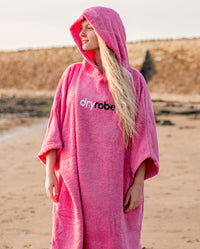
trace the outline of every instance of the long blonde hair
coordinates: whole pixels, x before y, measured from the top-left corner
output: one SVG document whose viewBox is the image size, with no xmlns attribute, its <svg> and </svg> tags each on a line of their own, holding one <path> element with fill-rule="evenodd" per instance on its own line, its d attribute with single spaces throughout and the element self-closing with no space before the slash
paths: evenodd
<svg viewBox="0 0 200 249">
<path fill-rule="evenodd" d="M 116 111 L 119 117 L 119 125 L 123 133 L 124 141 L 126 147 L 128 147 L 129 142 L 131 137 L 133 143 L 134 136 L 136 133 L 135 122 L 137 111 L 136 95 L 133 78 L 130 72 L 124 67 L 120 64 L 115 54 L 111 49 L 107 47 L 103 39 L 95 32 L 98 40 L 103 68 L 108 82 L 108 86 L 114 100 L 116 108 Z"/>
</svg>

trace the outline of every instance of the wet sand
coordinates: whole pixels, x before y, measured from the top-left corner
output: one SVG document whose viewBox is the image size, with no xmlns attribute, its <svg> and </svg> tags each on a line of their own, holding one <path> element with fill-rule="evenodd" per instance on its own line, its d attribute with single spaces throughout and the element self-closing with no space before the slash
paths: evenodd
<svg viewBox="0 0 200 249">
<path fill-rule="evenodd" d="M 157 125 L 160 151 L 160 171 L 159 175 L 145 182 L 145 204 L 142 234 L 142 246 L 148 249 L 195 249 L 200 248 L 200 180 L 199 182 L 200 169 L 199 165 L 200 159 L 200 118 L 194 115 L 186 116 L 185 115 L 179 116 L 174 115 L 166 116 L 162 115 L 159 120 L 166 119 L 175 124 L 171 126 Z M 1 196 L 0 223 L 0 248 L 5 249 L 21 249 L 25 248 L 38 249 L 48 249 L 50 245 L 52 220 L 51 214 L 52 210 L 52 205 L 46 196 L 44 186 L 45 172 L 44 167 L 36 157 L 38 152 L 43 138 L 47 123 L 47 119 L 42 119 L 31 126 L 9 131 L 10 136 L 0 135 L 0 168 L 1 172 L 0 179 Z"/>
</svg>

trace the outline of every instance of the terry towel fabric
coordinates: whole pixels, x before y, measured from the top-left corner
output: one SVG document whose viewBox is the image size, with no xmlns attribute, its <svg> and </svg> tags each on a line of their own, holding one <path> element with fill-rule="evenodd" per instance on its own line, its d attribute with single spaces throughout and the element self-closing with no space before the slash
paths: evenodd
<svg viewBox="0 0 200 249">
<path fill-rule="evenodd" d="M 103 7 L 93 7 L 86 10 L 70 28 L 73 38 L 84 58 L 83 62 L 73 64 L 66 69 L 59 82 L 55 96 L 45 136 L 38 157 L 46 165 L 46 152 L 52 149 L 57 149 L 58 158 L 56 168 L 59 174 L 60 193 L 58 203 L 53 203 L 53 214 L 52 249 L 141 249 L 140 240 L 143 214 L 144 198 L 144 192 L 140 206 L 128 213 L 124 213 L 123 203 L 127 190 L 134 180 L 134 174 L 142 162 L 148 158 L 145 175 L 145 179 L 155 176 L 159 169 L 158 145 L 154 115 L 150 96 L 143 76 L 136 70 L 130 67 L 127 52 L 125 30 L 119 15 L 114 10 Z M 81 21 L 85 18 L 89 21 L 108 46 L 114 51 L 121 64 L 132 73 L 138 101 L 138 114 L 136 120 L 136 128 L 137 134 L 134 139 L 134 143 L 125 149 L 122 132 L 118 124 L 118 117 L 115 110 L 115 105 L 104 74 L 101 74 L 93 59 L 93 51 L 82 51 L 81 42 L 79 35 Z"/>
</svg>

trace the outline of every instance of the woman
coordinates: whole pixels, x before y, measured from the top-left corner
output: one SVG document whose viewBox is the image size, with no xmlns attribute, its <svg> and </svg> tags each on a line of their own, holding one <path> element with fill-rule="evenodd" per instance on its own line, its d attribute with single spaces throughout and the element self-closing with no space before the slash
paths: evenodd
<svg viewBox="0 0 200 249">
<path fill-rule="evenodd" d="M 154 176 L 158 173 L 158 147 L 154 116 L 150 96 L 144 79 L 140 73 L 130 67 L 127 52 L 125 30 L 119 15 L 113 9 L 102 7 L 93 7 L 85 10 L 75 23 L 71 26 L 70 30 L 74 40 L 84 58 L 83 62 L 73 64 L 66 69 L 61 78 L 57 88 L 45 137 L 38 157 L 46 166 L 46 186 L 47 194 L 53 202 L 53 222 L 52 249 L 137 249 L 141 248 L 140 239 L 144 200 L 144 180 Z"/>
</svg>

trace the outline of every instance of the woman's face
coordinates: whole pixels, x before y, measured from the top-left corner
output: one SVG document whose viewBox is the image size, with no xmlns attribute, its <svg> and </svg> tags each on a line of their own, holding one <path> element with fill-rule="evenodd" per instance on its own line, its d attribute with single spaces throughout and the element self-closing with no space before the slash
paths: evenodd
<svg viewBox="0 0 200 249">
<path fill-rule="evenodd" d="M 81 32 L 79 34 L 80 37 L 82 42 L 82 49 L 86 51 L 95 51 L 99 50 L 99 46 L 98 42 L 97 37 L 93 28 L 87 20 L 83 20 L 81 23 Z"/>
</svg>

